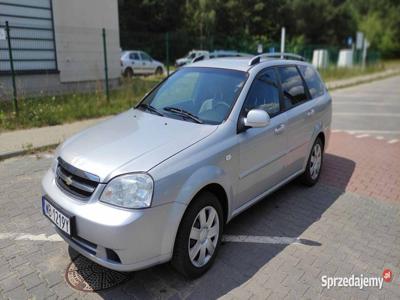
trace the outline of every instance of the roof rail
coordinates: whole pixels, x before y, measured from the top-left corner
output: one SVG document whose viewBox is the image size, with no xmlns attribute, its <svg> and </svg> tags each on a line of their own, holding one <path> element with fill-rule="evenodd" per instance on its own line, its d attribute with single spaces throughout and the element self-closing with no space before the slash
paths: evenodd
<svg viewBox="0 0 400 300">
<path fill-rule="evenodd" d="M 292 59 L 303 61 L 305 61 L 305 58 L 299 55 L 290 53 L 263 53 L 252 58 L 249 63 L 249 66 L 252 66 L 259 63 L 263 57 L 270 58 Z"/>
<path fill-rule="evenodd" d="M 203 55 L 201 55 L 196 57 L 190 62 L 192 63 L 196 63 L 194 62 L 200 61 L 205 59 L 205 56 Z"/>
</svg>

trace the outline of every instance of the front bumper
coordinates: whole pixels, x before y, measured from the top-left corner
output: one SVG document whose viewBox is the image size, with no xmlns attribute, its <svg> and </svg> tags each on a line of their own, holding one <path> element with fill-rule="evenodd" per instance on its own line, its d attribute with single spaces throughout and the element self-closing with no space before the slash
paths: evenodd
<svg viewBox="0 0 400 300">
<path fill-rule="evenodd" d="M 75 231 L 73 236 L 68 236 L 57 229 L 57 231 L 70 246 L 83 255 L 99 264 L 111 269 L 122 271 L 132 271 L 144 268 L 171 260 L 176 233 L 182 216 L 186 208 L 183 204 L 174 202 L 145 209 L 121 209 L 97 201 L 99 193 L 95 192 L 89 201 L 82 201 L 74 198 L 61 191 L 55 182 L 53 170 L 49 170 L 43 179 L 42 186 L 44 196 L 67 212 L 75 217 Z M 102 190 L 105 186 L 99 186 L 97 191 Z"/>
</svg>

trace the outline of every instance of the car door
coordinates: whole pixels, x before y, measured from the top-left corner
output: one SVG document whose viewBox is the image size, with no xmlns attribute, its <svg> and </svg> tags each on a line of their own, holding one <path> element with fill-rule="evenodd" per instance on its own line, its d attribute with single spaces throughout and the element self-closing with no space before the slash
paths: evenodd
<svg viewBox="0 0 400 300">
<path fill-rule="evenodd" d="M 288 151 L 286 165 L 286 177 L 292 176 L 292 175 L 301 171 L 304 166 L 304 162 L 308 157 L 308 150 L 313 136 L 315 115 L 314 102 L 310 101 L 310 97 L 307 89 L 302 77 L 296 65 L 288 65 L 286 66 L 281 66 L 277 68 L 282 88 L 283 103 L 287 116 L 287 127 Z"/>
<path fill-rule="evenodd" d="M 141 51 L 140 56 L 141 54 L 142 66 L 144 74 L 152 74 L 156 71 L 155 70 L 154 64 L 152 58 L 146 53 Z"/>
<path fill-rule="evenodd" d="M 141 67 L 141 61 L 138 53 L 136 52 L 131 52 L 129 55 L 129 62 L 128 64 L 132 69 L 135 75 L 136 74 L 141 74 L 143 71 Z"/>
<path fill-rule="evenodd" d="M 275 68 L 267 68 L 259 73 L 254 80 L 248 94 L 242 109 L 241 117 L 246 116 L 248 111 L 255 108 L 264 110 L 269 114 L 271 119 L 269 125 L 263 128 L 249 128 L 242 132 L 238 133 L 239 145 L 239 177 L 237 189 L 236 209 L 260 195 L 280 182 L 283 178 L 285 157 L 287 145 L 287 137 L 285 129 L 287 121 L 286 113 L 282 112 L 281 107 L 279 84 Z"/>
</svg>

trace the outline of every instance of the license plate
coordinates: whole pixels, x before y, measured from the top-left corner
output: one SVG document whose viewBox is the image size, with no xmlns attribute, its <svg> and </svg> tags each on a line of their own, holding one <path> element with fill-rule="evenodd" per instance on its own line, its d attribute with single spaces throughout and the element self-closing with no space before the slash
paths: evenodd
<svg viewBox="0 0 400 300">
<path fill-rule="evenodd" d="M 57 227 L 69 235 L 71 234 L 71 219 L 60 211 L 60 210 L 54 207 L 46 198 L 42 198 L 42 206 L 44 215 L 50 219 Z"/>
</svg>

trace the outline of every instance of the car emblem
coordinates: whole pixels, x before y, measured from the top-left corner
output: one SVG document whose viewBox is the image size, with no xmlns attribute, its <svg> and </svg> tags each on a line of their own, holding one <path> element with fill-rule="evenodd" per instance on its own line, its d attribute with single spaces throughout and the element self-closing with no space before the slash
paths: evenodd
<svg viewBox="0 0 400 300">
<path fill-rule="evenodd" d="M 66 177 L 65 180 L 65 182 L 68 186 L 72 184 L 73 182 L 72 178 L 70 177 Z"/>
</svg>

